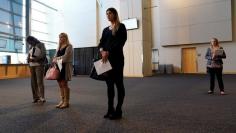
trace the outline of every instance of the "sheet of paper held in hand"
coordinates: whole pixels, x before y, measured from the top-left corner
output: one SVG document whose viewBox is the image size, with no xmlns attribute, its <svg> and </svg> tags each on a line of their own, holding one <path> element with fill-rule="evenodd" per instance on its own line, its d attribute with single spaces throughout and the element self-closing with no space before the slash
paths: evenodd
<svg viewBox="0 0 236 133">
<path fill-rule="evenodd" d="M 219 56 L 223 55 L 224 50 L 223 49 L 219 49 L 215 51 L 215 55 L 219 55 Z"/>
<path fill-rule="evenodd" d="M 95 68 L 98 75 L 99 75 L 112 69 L 112 67 L 109 61 L 108 62 L 108 59 L 106 63 L 102 63 L 102 59 L 99 60 L 95 62 L 94 63 Z"/>
<path fill-rule="evenodd" d="M 57 64 L 60 71 L 61 71 L 62 67 L 62 59 L 58 59 L 60 60 L 57 60 Z"/>
</svg>

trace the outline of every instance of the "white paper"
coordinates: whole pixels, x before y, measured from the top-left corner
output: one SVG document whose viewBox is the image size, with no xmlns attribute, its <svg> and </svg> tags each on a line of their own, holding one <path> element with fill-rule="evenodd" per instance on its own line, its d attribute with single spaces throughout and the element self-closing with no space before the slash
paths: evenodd
<svg viewBox="0 0 236 133">
<path fill-rule="evenodd" d="M 58 59 L 60 60 L 57 60 L 57 64 L 60 71 L 61 71 L 62 67 L 62 59 Z"/>
<path fill-rule="evenodd" d="M 224 53 L 223 49 L 218 49 L 215 51 L 215 55 L 223 55 L 223 51 Z"/>
<path fill-rule="evenodd" d="M 102 63 L 102 59 L 99 60 L 95 62 L 94 63 L 95 68 L 98 75 L 99 75 L 112 69 L 112 67 L 109 61 L 108 62 L 108 59 L 106 63 Z"/>
</svg>

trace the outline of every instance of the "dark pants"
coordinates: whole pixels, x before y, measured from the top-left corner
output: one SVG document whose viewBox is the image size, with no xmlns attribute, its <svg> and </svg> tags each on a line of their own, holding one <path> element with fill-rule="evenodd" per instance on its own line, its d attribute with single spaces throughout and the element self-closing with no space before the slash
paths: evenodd
<svg viewBox="0 0 236 133">
<path fill-rule="evenodd" d="M 115 94 L 114 85 L 116 85 L 118 96 L 118 100 L 117 104 L 116 109 L 117 112 L 121 112 L 121 110 L 123 103 L 125 95 L 125 90 L 123 80 L 123 68 L 122 70 L 118 71 L 120 70 L 115 71 L 115 69 L 112 73 L 113 76 L 110 79 L 106 80 L 107 88 L 108 104 L 108 110 L 109 112 L 114 110 L 114 105 L 113 107 Z"/>
<path fill-rule="evenodd" d="M 218 80 L 218 83 L 220 91 L 224 91 L 224 86 L 222 76 L 222 72 L 223 68 L 222 67 L 220 68 L 208 68 L 207 67 L 210 78 L 210 90 L 213 91 L 214 91 L 215 85 L 215 74 Z"/>
</svg>

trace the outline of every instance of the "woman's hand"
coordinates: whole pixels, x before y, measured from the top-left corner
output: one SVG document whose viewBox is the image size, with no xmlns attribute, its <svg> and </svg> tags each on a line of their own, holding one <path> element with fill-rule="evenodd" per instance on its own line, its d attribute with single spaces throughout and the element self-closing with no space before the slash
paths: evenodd
<svg viewBox="0 0 236 133">
<path fill-rule="evenodd" d="M 101 51 L 102 59 L 102 63 L 106 63 L 108 59 L 109 53 L 108 51 Z"/>
</svg>

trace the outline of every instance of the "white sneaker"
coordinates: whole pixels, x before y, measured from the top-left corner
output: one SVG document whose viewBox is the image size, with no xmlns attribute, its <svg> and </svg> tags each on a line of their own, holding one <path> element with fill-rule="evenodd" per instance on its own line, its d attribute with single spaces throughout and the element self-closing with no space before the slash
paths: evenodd
<svg viewBox="0 0 236 133">
<path fill-rule="evenodd" d="M 225 92 L 223 91 L 220 92 L 221 95 L 225 95 Z"/>
</svg>

